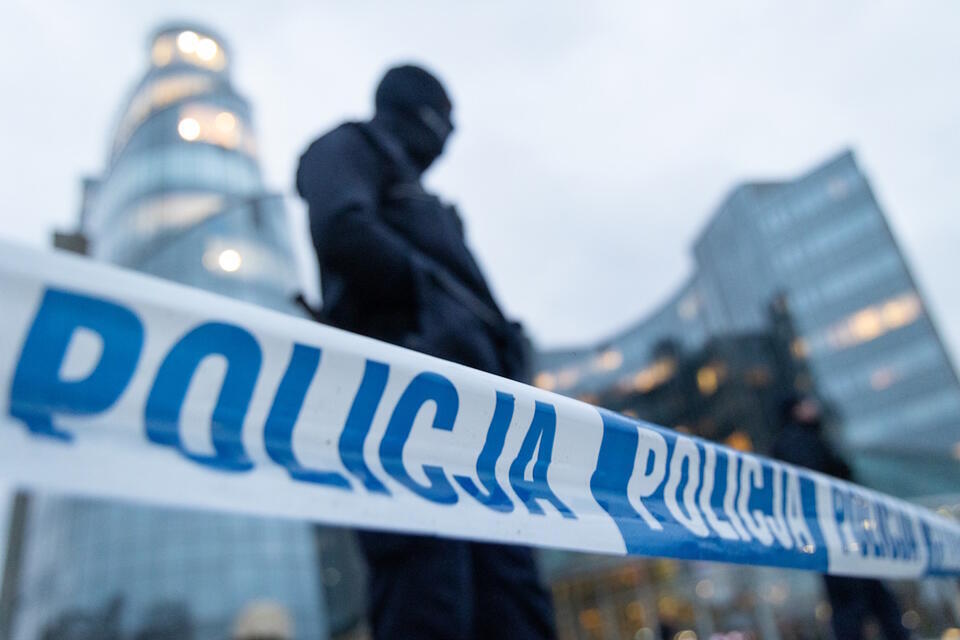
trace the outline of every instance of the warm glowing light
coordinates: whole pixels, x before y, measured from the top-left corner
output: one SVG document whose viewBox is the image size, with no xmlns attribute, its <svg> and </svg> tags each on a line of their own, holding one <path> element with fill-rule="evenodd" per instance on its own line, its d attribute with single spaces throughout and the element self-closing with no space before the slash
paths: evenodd
<svg viewBox="0 0 960 640">
<path fill-rule="evenodd" d="M 215 124 L 218 129 L 223 132 L 232 132 L 235 128 L 237 123 L 236 118 L 232 113 L 224 111 L 219 113 L 215 118 Z"/>
<path fill-rule="evenodd" d="M 733 449 L 738 451 L 747 452 L 753 451 L 752 440 L 748 434 L 738 430 L 733 432 L 725 439 L 724 444 Z"/>
<path fill-rule="evenodd" d="M 697 634 L 692 630 L 687 629 L 681 631 L 674 636 L 674 640 L 697 640 Z"/>
<path fill-rule="evenodd" d="M 595 608 L 591 608 L 580 611 L 579 618 L 580 624 L 584 629 L 591 630 L 599 629 L 603 624 L 603 620 L 599 610 Z"/>
<path fill-rule="evenodd" d="M 184 54 L 191 54 L 197 51 L 199 41 L 199 37 L 195 32 L 187 30 L 180 33 L 177 38 L 177 46 Z"/>
<path fill-rule="evenodd" d="M 151 58 L 154 64 L 161 67 L 170 63 L 173 56 L 173 44 L 169 38 L 160 38 L 155 41 L 151 51 Z"/>
<path fill-rule="evenodd" d="M 960 460 L 960 441 L 959 441 L 954 445 L 953 450 L 953 455 L 955 459 Z"/>
<path fill-rule="evenodd" d="M 661 385 L 668 380 L 674 375 L 676 368 L 676 361 L 672 358 L 666 357 L 657 360 L 648 367 L 633 374 L 632 379 L 626 383 L 627 388 L 630 388 L 641 393 L 646 393 Z"/>
<path fill-rule="evenodd" d="M 556 388 L 557 384 L 556 376 L 548 372 L 544 371 L 537 374 L 533 380 L 534 385 L 540 388 L 550 391 L 554 390 Z"/>
<path fill-rule="evenodd" d="M 801 360 L 806 358 L 809 350 L 807 343 L 802 337 L 796 337 L 791 343 L 791 352 L 795 359 Z"/>
<path fill-rule="evenodd" d="M 219 48 L 216 42 L 209 38 L 201 38 L 195 45 L 196 54 L 200 59 L 208 62 L 213 60 L 217 54 Z"/>
<path fill-rule="evenodd" d="M 190 141 L 194 141 L 199 138 L 201 131 L 200 123 L 196 119 L 189 117 L 181 119 L 178 125 L 178 134 L 185 140 Z"/>
<path fill-rule="evenodd" d="M 888 300 L 881 304 L 869 306 L 851 315 L 830 327 L 824 336 L 829 344 L 835 349 L 843 349 L 874 340 L 889 332 L 911 324 L 922 314 L 922 305 L 917 295 L 911 292 Z"/>
<path fill-rule="evenodd" d="M 952 627 L 945 630 L 941 636 L 942 640 L 960 640 L 960 628 Z"/>
<path fill-rule="evenodd" d="M 611 371 L 620 367 L 623 362 L 623 356 L 620 351 L 613 349 L 608 349 L 598 356 L 595 362 L 596 367 L 605 371 Z"/>
<path fill-rule="evenodd" d="M 238 251 L 231 249 L 226 249 L 219 253 L 217 260 L 218 265 L 223 271 L 230 272 L 235 272 L 239 270 L 242 263 L 242 259 Z"/>
<path fill-rule="evenodd" d="M 718 389 L 719 379 L 718 370 L 712 366 L 705 366 L 698 370 L 697 375 L 697 381 L 698 387 L 701 393 L 706 396 L 712 395 Z"/>
</svg>

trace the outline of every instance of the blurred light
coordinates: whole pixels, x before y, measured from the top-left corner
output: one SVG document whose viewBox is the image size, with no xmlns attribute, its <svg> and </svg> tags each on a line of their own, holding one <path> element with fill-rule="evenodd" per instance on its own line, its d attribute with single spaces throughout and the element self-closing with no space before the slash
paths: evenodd
<svg viewBox="0 0 960 640">
<path fill-rule="evenodd" d="M 955 459 L 960 460 L 960 441 L 958 441 L 958 442 L 954 444 L 953 451 L 953 455 Z"/>
<path fill-rule="evenodd" d="M 623 362 L 623 356 L 620 351 L 613 349 L 608 349 L 598 356 L 594 363 L 597 368 L 606 371 L 611 371 L 619 368 Z"/>
<path fill-rule="evenodd" d="M 633 601 L 626 605 L 625 611 L 628 618 L 638 621 L 643 621 L 645 616 L 645 609 L 642 602 L 638 601 Z"/>
<path fill-rule="evenodd" d="M 198 35 L 195 32 L 187 30 L 180 33 L 177 38 L 177 46 L 183 53 L 190 54 L 196 52 L 199 41 Z"/>
<path fill-rule="evenodd" d="M 916 629 L 920 622 L 920 616 L 915 610 L 908 610 L 903 613 L 901 622 L 907 629 L 912 630 Z"/>
<path fill-rule="evenodd" d="M 705 579 L 700 581 L 696 584 L 695 591 L 698 597 L 705 600 L 712 598 L 714 593 L 714 586 L 711 580 Z"/>
<path fill-rule="evenodd" d="M 676 368 L 676 361 L 672 358 L 667 357 L 657 360 L 648 367 L 637 372 L 633 376 L 632 381 L 626 385 L 641 393 L 646 393 L 661 385 L 668 380 L 674 375 Z"/>
<path fill-rule="evenodd" d="M 173 56 L 173 44 L 169 37 L 160 37 L 155 41 L 151 51 L 151 59 L 155 65 L 161 67 L 169 64 Z"/>
<path fill-rule="evenodd" d="M 702 395 L 709 396 L 716 392 L 719 382 L 718 370 L 715 367 L 707 365 L 698 370 L 697 375 L 697 385 Z"/>
<path fill-rule="evenodd" d="M 737 430 L 733 432 L 725 439 L 724 444 L 735 450 L 743 452 L 749 452 L 753 451 L 752 440 L 749 435 L 742 431 Z"/>
<path fill-rule="evenodd" d="M 634 635 L 634 640 L 652 640 L 656 637 L 652 629 L 646 627 L 638 629 Z"/>
<path fill-rule="evenodd" d="M 209 38 L 202 38 L 196 44 L 196 54 L 200 59 L 208 62 L 214 59 L 217 54 L 219 48 L 216 42 Z"/>
<path fill-rule="evenodd" d="M 922 307 L 918 297 L 913 291 L 888 300 L 881 304 L 867 307 L 850 315 L 829 327 L 821 337 L 835 350 L 843 349 L 873 340 L 889 332 L 911 324 L 922 314 Z"/>
<path fill-rule="evenodd" d="M 598 609 L 594 608 L 590 608 L 580 612 L 579 617 L 580 624 L 584 629 L 593 630 L 600 628 L 602 625 L 602 618 Z"/>
<path fill-rule="evenodd" d="M 815 608 L 815 618 L 820 622 L 826 622 L 830 620 L 832 616 L 832 609 L 829 603 L 825 602 L 819 602 Z"/>
<path fill-rule="evenodd" d="M 674 636 L 674 640 L 697 640 L 697 634 L 692 630 L 687 629 L 681 631 Z"/>
<path fill-rule="evenodd" d="M 806 359 L 808 352 L 808 347 L 806 341 L 801 337 L 797 337 L 791 343 L 791 352 L 795 359 L 799 360 Z"/>
<path fill-rule="evenodd" d="M 236 272 L 241 267 L 242 259 L 239 253 L 233 249 L 225 249 L 218 255 L 217 262 L 218 266 L 224 271 L 229 272 Z"/>
<path fill-rule="evenodd" d="M 551 391 L 555 389 L 557 385 L 557 381 L 556 376 L 548 372 L 544 371 L 536 375 L 533 380 L 534 385 L 540 388 Z"/>
<path fill-rule="evenodd" d="M 197 140 L 201 132 L 201 128 L 199 122 L 194 118 L 188 117 L 180 120 L 178 127 L 178 133 L 184 140 L 191 141 Z"/>
<path fill-rule="evenodd" d="M 215 125 L 220 131 L 227 132 L 232 132 L 236 126 L 236 118 L 232 113 L 225 111 L 219 113 L 215 118 Z"/>
<path fill-rule="evenodd" d="M 960 640 L 960 628 L 952 627 L 945 630 L 941 637 L 941 640 Z"/>
</svg>

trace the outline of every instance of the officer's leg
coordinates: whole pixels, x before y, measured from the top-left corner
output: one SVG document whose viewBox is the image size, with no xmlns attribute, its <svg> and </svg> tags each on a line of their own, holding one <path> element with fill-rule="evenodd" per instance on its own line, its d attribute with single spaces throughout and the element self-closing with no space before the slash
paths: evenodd
<svg viewBox="0 0 960 640">
<path fill-rule="evenodd" d="M 471 545 L 476 596 L 476 638 L 493 638 L 506 637 L 519 640 L 547 640 L 556 636 L 552 599 L 550 593 L 542 586 L 532 552 L 528 547 L 475 543 Z"/>
<path fill-rule="evenodd" d="M 472 640 L 474 594 L 471 583 L 469 543 L 428 537 L 369 532 L 360 532 L 358 537 L 370 570 L 370 591 L 369 614 L 374 640 L 413 638 L 429 640 Z"/>
<path fill-rule="evenodd" d="M 869 580 L 869 605 L 872 612 L 877 619 L 886 640 L 905 640 L 909 639 L 909 633 L 903 625 L 899 605 L 892 593 L 883 583 L 877 580 Z"/>
<path fill-rule="evenodd" d="M 836 640 L 860 640 L 863 636 L 863 628 L 867 611 L 865 594 L 863 588 L 863 580 L 859 579 L 826 575 L 824 576 L 826 589 L 832 610 L 831 624 Z"/>
</svg>

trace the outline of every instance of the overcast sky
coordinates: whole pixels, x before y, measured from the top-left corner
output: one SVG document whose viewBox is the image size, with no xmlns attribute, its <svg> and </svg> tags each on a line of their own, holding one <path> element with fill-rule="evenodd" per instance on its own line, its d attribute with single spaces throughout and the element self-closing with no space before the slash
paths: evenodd
<svg viewBox="0 0 960 640">
<path fill-rule="evenodd" d="M 960 81 L 960 4 L 954 0 L 915 2 L 693 2 L 654 6 L 636 2 L 258 2 L 50 2 L 6 0 L 0 22 L 0 59 L 3 99 L 0 103 L 0 237 L 38 246 L 48 244 L 52 228 L 71 226 L 76 214 L 81 176 L 102 171 L 108 136 L 124 97 L 147 66 L 147 36 L 161 22 L 181 18 L 207 23 L 230 40 L 235 85 L 254 105 L 263 168 L 270 188 L 290 193 L 296 158 L 311 138 L 344 118 L 368 115 L 373 87 L 383 69 L 395 61 L 418 60 L 436 70 L 451 88 L 458 130 L 447 155 L 429 176 L 429 185 L 461 208 L 471 241 L 506 308 L 527 323 L 541 344 L 556 345 L 594 341 L 650 312 L 691 273 L 690 244 L 719 201 L 740 180 L 791 177 L 850 146 L 871 179 L 954 353 L 960 341 Z"/>
</svg>

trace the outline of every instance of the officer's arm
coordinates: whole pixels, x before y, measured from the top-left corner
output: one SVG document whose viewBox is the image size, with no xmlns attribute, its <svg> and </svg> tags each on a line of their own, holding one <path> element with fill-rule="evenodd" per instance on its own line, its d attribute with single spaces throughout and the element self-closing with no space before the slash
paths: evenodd
<svg viewBox="0 0 960 640">
<path fill-rule="evenodd" d="M 382 164 L 376 153 L 356 131 L 342 127 L 314 143 L 301 159 L 297 180 L 297 188 L 309 205 L 311 234 L 321 267 L 335 270 L 357 294 L 382 299 L 410 299 L 413 284 L 409 245 L 377 215 L 379 186 L 382 179 Z"/>
</svg>

